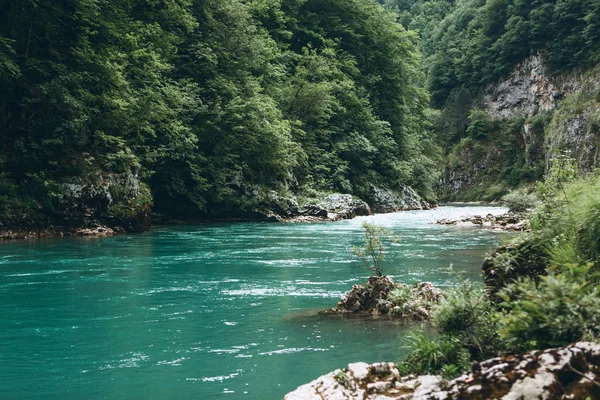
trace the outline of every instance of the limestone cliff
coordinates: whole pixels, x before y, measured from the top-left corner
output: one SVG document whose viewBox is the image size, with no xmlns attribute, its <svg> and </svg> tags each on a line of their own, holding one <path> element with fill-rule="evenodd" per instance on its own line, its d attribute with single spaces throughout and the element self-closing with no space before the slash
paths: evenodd
<svg viewBox="0 0 600 400">
<path fill-rule="evenodd" d="M 557 155 L 565 154 L 577 161 L 580 171 L 589 171 L 600 164 L 600 68 L 582 72 L 578 71 L 563 75 L 553 75 L 546 67 L 542 56 L 536 55 L 528 58 L 518 65 L 507 78 L 486 87 L 477 106 L 487 112 L 488 120 L 483 131 L 471 128 L 475 124 L 472 111 L 464 139 L 449 149 L 447 162 L 439 187 L 441 198 L 448 200 L 496 200 L 510 188 L 540 178 Z"/>
</svg>

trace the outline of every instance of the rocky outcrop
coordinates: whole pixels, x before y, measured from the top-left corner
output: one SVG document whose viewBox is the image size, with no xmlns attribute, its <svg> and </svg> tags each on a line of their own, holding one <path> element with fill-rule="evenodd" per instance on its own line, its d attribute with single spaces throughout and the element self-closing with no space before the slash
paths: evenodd
<svg viewBox="0 0 600 400">
<path fill-rule="evenodd" d="M 371 186 L 368 195 L 367 200 L 371 206 L 372 211 L 376 213 L 388 213 L 405 210 L 417 210 L 430 209 L 432 205 L 423 200 L 411 187 L 404 187 L 399 192 L 388 189 L 375 186 Z"/>
<path fill-rule="evenodd" d="M 551 76 L 545 69 L 543 58 L 538 55 L 528 58 L 516 67 L 513 73 L 507 79 L 487 87 L 483 102 L 492 118 L 511 119 L 521 116 L 530 117 L 550 111 L 556 111 L 543 144 L 537 135 L 532 135 L 533 127 L 530 121 L 524 125 L 522 134 L 524 146 L 527 154 L 544 153 L 547 167 L 556 155 L 567 152 L 578 162 L 580 170 L 589 171 L 600 162 L 600 98 L 597 98 L 600 85 L 600 70 L 597 69 L 584 74 L 576 72 L 559 76 Z M 580 96 L 575 100 L 573 96 Z M 570 101 L 565 101 L 570 97 Z M 565 106 L 565 102 L 570 104 Z"/>
<path fill-rule="evenodd" d="M 360 362 L 351 364 L 346 368 L 336 370 L 300 387 L 285 396 L 283 400 L 342 400 L 346 399 L 361 400 L 381 400 L 393 398 L 404 399 L 419 398 L 424 390 L 429 390 L 439 385 L 442 381 L 436 376 L 426 376 L 406 378 L 401 377 L 399 372 L 394 363 L 381 363 L 369 364 Z"/>
<path fill-rule="evenodd" d="M 368 283 L 354 285 L 350 291 L 345 295 L 335 307 L 325 313 L 358 313 L 378 315 L 387 315 L 399 318 L 418 321 L 429 321 L 432 309 L 444 299 L 445 295 L 440 289 L 436 288 L 429 282 L 422 282 L 411 286 L 403 284 L 397 284 L 389 277 L 378 277 L 374 276 L 369 278 Z"/>
<path fill-rule="evenodd" d="M 474 364 L 470 372 L 448 382 L 443 382 L 436 376 L 401 377 L 394 363 L 380 363 L 371 365 L 364 363 L 349 364 L 348 368 L 336 370 L 305 385 L 286 395 L 283 399 L 290 400 L 398 399 L 407 400 L 480 400 L 495 399 L 518 400 L 540 399 L 547 400 L 580 399 L 600 399 L 600 344 L 588 342 L 580 342 L 561 348 L 530 352 L 526 354 L 497 358 Z"/>
<path fill-rule="evenodd" d="M 484 217 L 478 215 L 458 218 L 460 219 L 443 219 L 436 221 L 436 224 L 458 226 L 476 226 L 485 227 L 497 230 L 502 230 L 520 232 L 529 230 L 529 219 L 524 215 L 509 213 L 500 215 L 495 215 L 489 214 Z"/>
<path fill-rule="evenodd" d="M 387 307 L 381 308 L 380 305 L 384 305 L 387 301 L 389 294 L 398 287 L 391 278 L 385 276 L 381 277 L 371 276 L 366 284 L 359 284 L 353 285 L 352 289 L 344 296 L 333 310 L 334 312 L 345 313 L 349 312 L 354 313 L 360 313 L 385 314 L 390 310 Z"/>
<path fill-rule="evenodd" d="M 287 198 L 277 197 L 277 201 L 272 202 L 270 206 L 265 206 L 265 211 L 256 213 L 263 218 L 257 218 L 275 222 L 313 222 L 336 221 L 354 218 L 358 216 L 366 216 L 371 215 L 371 210 L 367 203 L 348 194 L 331 194 L 317 202 L 299 206 L 297 202 L 294 198 Z"/>
<path fill-rule="evenodd" d="M 437 187 L 439 197 L 446 201 L 497 200 L 508 192 L 509 188 L 521 182 L 540 179 L 556 157 L 565 154 L 576 161 L 581 172 L 589 172 L 600 164 L 600 67 L 584 72 L 576 71 L 561 75 L 553 75 L 547 71 L 542 55 L 534 55 L 519 63 L 508 77 L 487 87 L 484 92 L 481 106 L 489 114 L 490 124 L 486 137 L 468 136 L 451 148 L 447 164 Z"/>
<path fill-rule="evenodd" d="M 600 71 L 583 74 L 577 72 L 560 76 L 552 76 L 547 72 L 542 55 L 534 55 L 519 63 L 509 77 L 495 84 L 489 85 L 486 89 L 484 97 L 484 105 L 493 118 L 511 119 L 520 116 L 530 117 L 542 113 L 555 110 L 559 100 L 570 94 L 600 87 Z"/>
<path fill-rule="evenodd" d="M 484 97 L 486 107 L 492 117 L 509 119 L 519 116 L 530 116 L 555 109 L 557 99 L 562 92 L 556 85 L 551 82 L 546 73 L 541 56 L 537 55 L 527 59 L 517 66 L 512 74 L 506 79 L 488 87 Z"/>
<path fill-rule="evenodd" d="M 65 179 L 62 183 L 52 185 L 53 192 L 51 213 L 44 211 L 49 215 L 23 215 L 20 219 L 0 220 L 0 239 L 32 239 L 42 237 L 80 236 L 109 236 L 119 232 L 130 231 L 143 231 L 150 228 L 152 211 L 152 196 L 149 189 L 132 170 L 117 174 L 94 170 L 84 175 Z"/>
</svg>

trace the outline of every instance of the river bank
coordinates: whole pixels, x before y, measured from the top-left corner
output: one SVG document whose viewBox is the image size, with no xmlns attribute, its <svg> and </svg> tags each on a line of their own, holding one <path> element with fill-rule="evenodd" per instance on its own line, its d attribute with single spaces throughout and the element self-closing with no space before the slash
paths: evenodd
<svg viewBox="0 0 600 400">
<path fill-rule="evenodd" d="M 98 237 L 110 236 L 122 233 L 147 231 L 154 225 L 174 225 L 229 222 L 267 222 L 302 223 L 335 222 L 373 214 L 373 209 L 381 213 L 387 213 L 399 211 L 424 210 L 430 209 L 435 206 L 424 201 L 413 191 L 408 189 L 402 196 L 397 195 L 393 197 L 391 193 L 383 192 L 376 192 L 371 201 L 373 208 L 366 202 L 351 195 L 336 193 L 325 196 L 317 201 L 312 201 L 300 206 L 296 199 L 280 198 L 274 194 L 268 203 L 244 214 L 223 218 L 181 220 L 164 215 L 153 216 L 149 210 L 145 211 L 143 223 L 123 224 L 114 217 L 109 224 L 102 220 L 93 220 L 80 225 L 32 227 L 14 226 L 5 227 L 0 224 L 0 241 L 6 240 L 77 236 Z"/>
</svg>

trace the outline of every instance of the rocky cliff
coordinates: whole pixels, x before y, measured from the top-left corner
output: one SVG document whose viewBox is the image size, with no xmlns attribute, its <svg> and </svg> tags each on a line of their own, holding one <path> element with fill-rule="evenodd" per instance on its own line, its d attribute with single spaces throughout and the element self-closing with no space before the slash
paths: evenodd
<svg viewBox="0 0 600 400">
<path fill-rule="evenodd" d="M 587 71 L 577 71 L 562 75 L 554 75 L 547 69 L 542 56 L 536 55 L 528 58 L 518 65 L 508 77 L 485 88 L 478 105 L 487 112 L 488 118 L 484 132 L 469 128 L 466 136 L 449 150 L 448 161 L 439 186 L 441 197 L 447 200 L 490 200 L 498 198 L 512 187 L 539 179 L 557 155 L 565 154 L 576 161 L 581 172 L 589 171 L 600 164 L 600 67 Z M 472 112 L 469 123 L 474 125 Z"/>
</svg>

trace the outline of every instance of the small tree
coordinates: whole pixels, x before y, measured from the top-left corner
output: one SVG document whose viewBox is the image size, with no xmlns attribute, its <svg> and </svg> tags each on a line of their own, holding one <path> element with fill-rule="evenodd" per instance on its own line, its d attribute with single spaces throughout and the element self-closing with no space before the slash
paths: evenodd
<svg viewBox="0 0 600 400">
<path fill-rule="evenodd" d="M 351 250 L 355 256 L 362 260 L 366 269 L 375 273 L 377 277 L 382 277 L 382 267 L 384 256 L 385 247 L 383 241 L 386 237 L 391 241 L 397 240 L 390 237 L 392 232 L 382 226 L 365 222 L 363 222 L 362 226 L 364 230 L 365 238 L 365 242 L 363 247 L 355 247 Z"/>
</svg>

